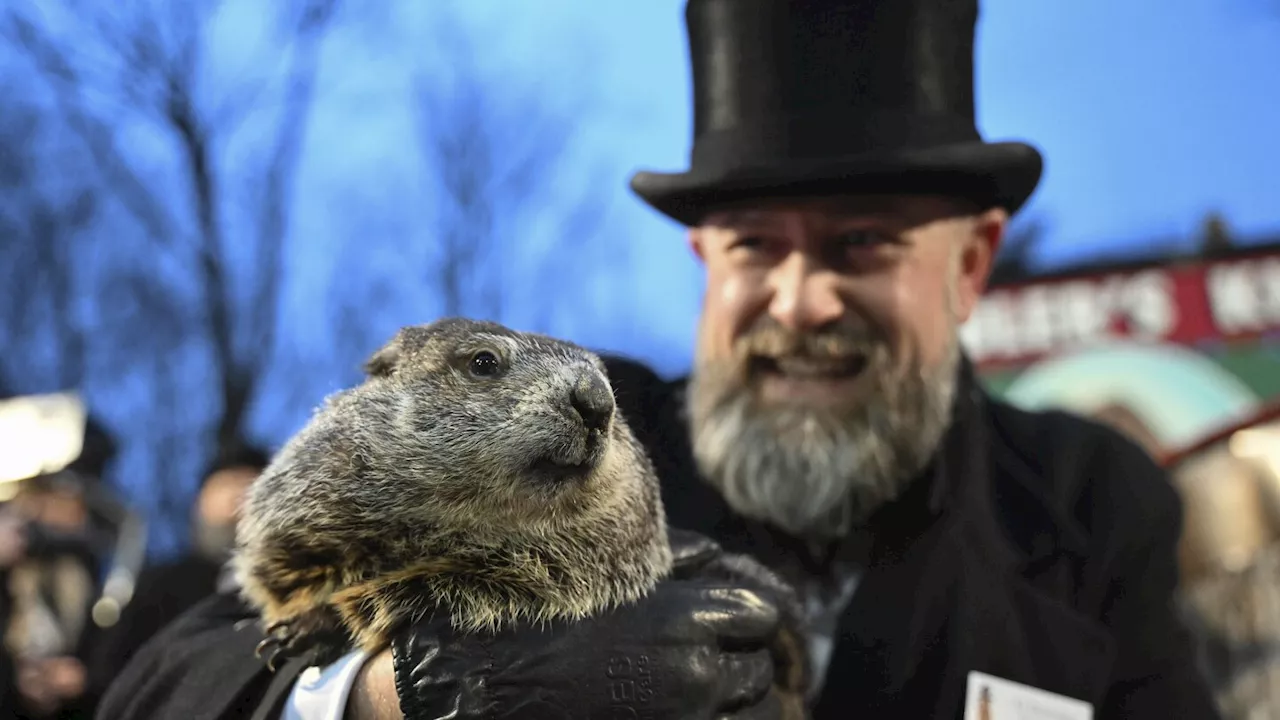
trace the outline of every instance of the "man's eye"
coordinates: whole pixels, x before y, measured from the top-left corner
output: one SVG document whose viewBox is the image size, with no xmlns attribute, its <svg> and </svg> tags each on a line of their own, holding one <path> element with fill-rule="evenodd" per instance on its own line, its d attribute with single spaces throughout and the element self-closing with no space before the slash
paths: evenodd
<svg viewBox="0 0 1280 720">
<path fill-rule="evenodd" d="M 835 244 L 843 248 L 865 248 L 888 243 L 889 239 L 882 234 L 871 230 L 852 230 L 839 234 L 834 238 Z"/>
<path fill-rule="evenodd" d="M 766 242 L 763 238 L 756 236 L 741 236 L 734 239 L 730 244 L 730 249 L 745 249 L 752 250 L 759 249 L 765 246 Z"/>
</svg>

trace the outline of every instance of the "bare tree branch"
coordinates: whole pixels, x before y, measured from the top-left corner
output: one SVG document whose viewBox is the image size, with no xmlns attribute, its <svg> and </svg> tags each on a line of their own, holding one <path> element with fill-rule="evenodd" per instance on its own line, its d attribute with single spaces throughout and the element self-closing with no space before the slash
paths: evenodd
<svg viewBox="0 0 1280 720">
<path fill-rule="evenodd" d="M 116 142 L 110 118 L 94 113 L 86 99 L 93 87 L 67 45 L 31 18 L 35 16 L 6 10 L 6 28 L 50 82 L 60 109 L 90 150 L 96 166 L 123 205 L 136 217 L 156 244 L 191 260 L 204 295 L 205 326 L 214 350 L 222 388 L 223 410 L 219 431 L 224 437 L 239 432 L 255 389 L 255 382 L 269 360 L 277 303 L 275 285 L 279 282 L 281 246 L 288 231 L 287 206 L 312 97 L 318 44 L 336 7 L 336 0 L 295 0 L 284 7 L 294 12 L 287 39 L 294 49 L 282 120 L 267 163 L 257 238 L 260 265 L 248 318 L 234 314 L 222 218 L 224 180 L 216 163 L 218 150 L 232 128 L 254 108 L 242 102 L 224 103 L 216 115 L 205 111 L 200 84 L 209 61 L 204 36 L 222 0 L 127 0 L 105 5 L 87 0 L 61 0 L 62 7 L 88 32 L 81 38 L 105 49 L 121 72 L 115 90 L 171 133 L 177 144 L 190 202 L 180 216 L 194 219 L 195 238 L 182 237 L 181 224 L 169 211 L 163 187 L 146 183 Z M 260 94 L 252 92 L 239 96 L 253 102 Z"/>
<path fill-rule="evenodd" d="M 312 0 L 303 5 L 295 30 L 290 72 L 287 76 L 289 82 L 282 119 L 279 123 L 275 141 L 267 164 L 264 182 L 262 208 L 258 215 L 258 279 L 253 303 L 260 308 L 275 309 L 278 305 L 278 293 L 283 271 L 282 256 L 289 230 L 288 211 L 301 152 L 306 137 L 311 114 L 321 41 L 337 7 L 337 0 Z M 253 334 L 255 346 L 268 349 L 274 341 L 274 318 L 264 312 L 258 316 Z"/>
<path fill-rule="evenodd" d="M 608 211 L 598 191 L 602 184 L 590 185 L 579 200 L 559 218 L 557 239 L 539 254 L 541 261 L 514 266 L 508 261 L 521 249 L 508 222 L 537 207 L 545 212 L 550 189 L 559 186 L 584 102 L 556 108 L 529 80 L 485 70 L 479 61 L 486 56 L 457 18 L 443 11 L 434 14 L 433 46 L 449 62 L 415 79 L 413 105 L 417 120 L 417 137 L 425 166 L 434 182 L 430 200 L 436 221 L 433 237 L 438 253 L 431 273 L 445 315 L 469 314 L 501 320 L 512 308 L 510 273 L 532 276 L 547 271 L 551 261 L 566 265 L 578 260 Z M 550 318 L 548 300 L 532 306 L 527 298 L 520 309 L 544 322 Z"/>
<path fill-rule="evenodd" d="M 194 316 L 154 267 L 120 266 L 107 273 L 99 289 L 99 304 L 102 313 L 97 328 L 99 334 L 128 349 L 126 353 L 110 353 L 99 356 L 97 372 L 102 376 L 118 376 L 139 371 L 148 373 L 153 412 L 162 419 L 182 417 L 184 406 L 180 376 L 188 371 L 175 362 L 175 356 L 181 347 L 200 335 L 199 318 Z M 159 517 L 181 519 L 185 517 L 183 510 L 189 498 L 184 487 L 169 480 L 179 478 L 182 426 L 165 421 L 141 439 L 150 445 L 155 477 L 166 479 L 152 489 L 153 506 Z"/>
<path fill-rule="evenodd" d="M 79 93 L 81 85 L 80 74 L 53 40 L 32 20 L 11 5 L 0 18 L 3 35 L 25 51 L 38 70 L 50 78 L 59 113 L 77 133 L 94 159 L 96 168 L 103 173 L 107 185 L 115 189 L 116 196 L 156 242 L 167 243 L 175 237 L 174 223 L 163 203 L 159 202 L 131 165 L 121 161 L 122 155 L 111 127 L 106 121 L 87 110 Z"/>
<path fill-rule="evenodd" d="M 283 279 L 283 254 L 289 230 L 289 205 L 299 160 L 311 114 L 319 52 L 329 23 L 338 5 L 337 0 L 307 0 L 298 6 L 300 11 L 292 33 L 293 41 L 283 111 L 265 169 L 261 204 L 257 217 L 257 258 L 252 305 L 256 312 L 246 315 L 250 346 L 257 348 L 256 357 L 242 369 L 240 379 L 227 389 L 227 402 L 219 437 L 225 441 L 243 432 L 244 417 L 273 357 L 279 289 Z"/>
<path fill-rule="evenodd" d="M 79 235 L 94 219 L 97 207 L 96 196 L 85 184 L 67 179 L 61 194 L 46 193 L 42 175 L 42 164 L 35 155 L 40 140 L 38 115 L 34 107 L 10 101 L 3 115 L 10 123 L 0 129 L 0 184 L 5 202 L 0 203 L 0 235 L 4 235 L 6 288 L 10 296 L 3 322 L 9 346 L 31 343 L 42 330 L 52 332 L 57 350 L 53 367 L 39 373 L 58 389 L 78 388 L 84 382 L 86 358 L 86 333 L 76 310 L 76 302 L 82 292 L 76 259 L 79 249 Z M 5 360 L 12 365 L 23 354 L 13 353 Z"/>
<path fill-rule="evenodd" d="M 1224 215 L 1216 210 L 1207 214 L 1201 222 L 1198 253 L 1202 257 L 1210 258 L 1230 254 L 1235 246 L 1232 230 Z"/>
<path fill-rule="evenodd" d="M 416 107 L 419 111 L 419 138 L 424 143 L 428 166 L 438 170 L 441 187 L 440 228 L 436 239 L 440 254 L 437 277 L 445 316 L 464 313 L 464 288 L 471 288 L 472 294 L 487 295 L 491 289 L 477 282 L 477 259 L 490 255 L 486 246 L 492 239 L 492 208 L 485 198 L 486 185 L 492 170 L 488 141 L 484 136 L 486 115 L 482 97 L 475 87 L 464 85 L 457 89 L 447 107 L 440 93 L 419 77 L 416 81 Z M 500 310 L 500 301 L 486 311 Z"/>
</svg>

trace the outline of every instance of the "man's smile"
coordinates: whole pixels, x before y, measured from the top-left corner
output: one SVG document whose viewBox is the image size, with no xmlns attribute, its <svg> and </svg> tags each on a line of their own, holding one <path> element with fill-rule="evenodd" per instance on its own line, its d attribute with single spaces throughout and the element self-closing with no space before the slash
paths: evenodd
<svg viewBox="0 0 1280 720">
<path fill-rule="evenodd" d="M 844 404 L 854 394 L 868 364 L 866 354 L 854 354 L 828 357 L 793 356 L 774 357 L 753 356 L 750 361 L 750 373 L 758 385 L 762 399 L 771 402 L 800 403 L 819 406 Z"/>
</svg>

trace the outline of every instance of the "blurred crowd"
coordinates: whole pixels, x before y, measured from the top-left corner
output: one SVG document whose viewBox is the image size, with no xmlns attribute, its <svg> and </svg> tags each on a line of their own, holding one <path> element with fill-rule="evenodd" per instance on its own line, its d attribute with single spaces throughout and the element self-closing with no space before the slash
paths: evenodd
<svg viewBox="0 0 1280 720">
<path fill-rule="evenodd" d="M 0 613 L 5 631 L 0 663 L 0 708 L 8 718 L 92 718 L 97 700 L 138 647 L 188 607 L 217 590 L 235 535 L 235 519 L 242 494 L 268 462 L 267 452 L 241 441 L 226 444 L 201 479 L 198 495 L 191 510 L 189 550 L 175 558 L 147 563 L 136 519 L 101 478 L 116 451 L 116 442 L 92 419 L 86 424 L 81 454 L 67 466 L 27 477 L 7 479 L 0 487 L 0 581 L 7 592 L 0 594 Z"/>
</svg>

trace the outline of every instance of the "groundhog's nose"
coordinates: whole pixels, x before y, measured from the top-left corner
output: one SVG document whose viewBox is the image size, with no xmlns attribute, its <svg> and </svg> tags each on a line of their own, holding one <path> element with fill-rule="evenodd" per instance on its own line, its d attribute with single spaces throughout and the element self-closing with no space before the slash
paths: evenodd
<svg viewBox="0 0 1280 720">
<path fill-rule="evenodd" d="M 571 404 L 588 430 L 606 431 L 612 418 L 615 408 L 614 398 L 610 387 L 600 372 L 592 368 L 582 372 L 573 386 L 570 397 Z"/>
</svg>

